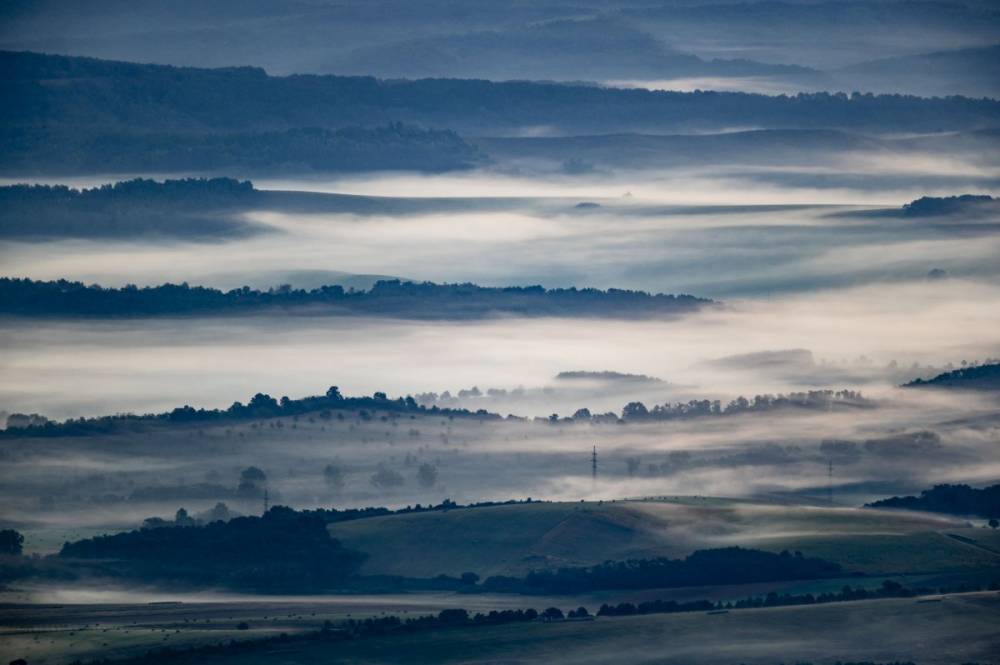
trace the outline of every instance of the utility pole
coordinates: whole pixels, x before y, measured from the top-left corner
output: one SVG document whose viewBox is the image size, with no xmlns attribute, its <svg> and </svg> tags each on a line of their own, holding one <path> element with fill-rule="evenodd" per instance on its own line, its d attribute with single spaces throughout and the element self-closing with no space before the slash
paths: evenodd
<svg viewBox="0 0 1000 665">
<path fill-rule="evenodd" d="M 833 504 L 833 464 L 832 459 L 828 461 L 828 480 L 827 495 L 828 503 L 831 507 Z"/>
<path fill-rule="evenodd" d="M 591 460 L 592 464 L 592 482 L 596 485 L 597 477 L 597 457 L 596 444 L 592 450 L 592 456 Z"/>
</svg>

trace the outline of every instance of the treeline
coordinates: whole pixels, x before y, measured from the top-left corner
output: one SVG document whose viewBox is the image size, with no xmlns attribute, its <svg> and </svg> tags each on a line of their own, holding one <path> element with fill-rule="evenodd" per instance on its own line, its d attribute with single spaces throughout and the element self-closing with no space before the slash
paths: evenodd
<svg viewBox="0 0 1000 665">
<path fill-rule="evenodd" d="M 641 402 L 631 402 L 624 407 L 621 417 L 624 420 L 667 420 L 706 416 L 721 416 L 786 409 L 824 410 L 844 408 L 873 408 L 877 405 L 857 391 L 847 390 L 809 390 L 811 391 L 772 395 L 757 395 L 750 399 L 740 396 L 726 404 L 718 400 L 692 400 L 686 403 L 655 405 L 651 410 Z"/>
<path fill-rule="evenodd" d="M 332 419 L 336 410 L 338 419 L 343 419 L 343 411 L 357 411 L 361 420 L 370 420 L 376 411 L 405 415 L 438 415 L 448 417 L 467 417 L 483 419 L 500 419 L 499 415 L 480 410 L 456 409 L 420 406 L 411 396 L 390 399 L 384 392 L 377 392 L 371 397 L 344 397 L 335 385 L 323 395 L 292 399 L 284 396 L 279 399 L 258 392 L 246 404 L 236 401 L 227 409 L 199 409 L 186 405 L 164 413 L 140 415 L 123 414 L 86 418 L 68 419 L 62 422 L 53 421 L 37 415 L 12 414 L 7 421 L 7 429 L 0 431 L 0 436 L 79 436 L 141 430 L 154 424 L 209 424 L 296 416 L 316 412 L 321 420 Z"/>
<path fill-rule="evenodd" d="M 61 185 L 12 185 L 0 188 L 0 237 L 32 238 L 63 237 L 85 238 L 98 237 L 127 237 L 143 235 L 216 236 L 249 233 L 254 226 L 222 213 L 248 207 L 256 201 L 259 194 L 250 182 L 223 178 L 190 178 L 160 182 L 138 178 L 110 185 L 78 190 Z"/>
<path fill-rule="evenodd" d="M 1000 204 L 1000 201 L 988 195 L 980 195 L 964 194 L 955 196 L 943 197 L 922 197 L 904 205 L 902 211 L 903 217 L 925 217 L 951 215 L 959 213 L 976 212 L 989 208 L 996 209 L 992 204 Z"/>
<path fill-rule="evenodd" d="M 940 374 L 930 379 L 926 380 L 919 378 L 902 386 L 907 388 L 930 387 L 969 389 L 983 389 L 987 390 L 1000 389 L 1000 363 L 989 363 L 978 365 L 973 365 Z"/>
<path fill-rule="evenodd" d="M 989 486 L 982 489 L 977 489 L 964 484 L 941 484 L 921 492 L 920 496 L 893 497 L 866 504 L 866 507 L 914 510 L 968 516 L 975 516 L 991 520 L 1000 519 L 1000 484 Z"/>
<path fill-rule="evenodd" d="M 202 526 L 145 529 L 65 543 L 59 553 L 59 558 L 94 561 L 93 571 L 110 577 L 178 582 L 201 587 L 220 586 L 269 592 L 284 591 L 308 592 L 335 587 L 356 573 L 366 555 L 344 547 L 327 532 L 327 521 L 319 514 L 274 507 L 261 517 L 239 517 Z"/>
<path fill-rule="evenodd" d="M 394 615 L 345 620 L 335 623 L 327 620 L 321 630 L 293 635 L 282 633 L 276 636 L 185 648 L 166 647 L 131 658 L 113 661 L 105 659 L 90 661 L 88 665 L 151 665 L 165 663 L 203 662 L 211 656 L 248 655 L 274 650 L 281 647 L 304 646 L 314 643 L 331 643 L 405 633 L 462 629 L 520 623 L 593 620 L 595 616 L 584 606 L 565 612 L 557 607 L 550 607 L 540 612 L 534 609 L 510 609 L 473 614 L 462 608 L 440 610 L 439 614 L 408 617 Z M 884 598 L 908 598 L 934 592 L 930 589 L 911 589 L 887 579 L 878 589 L 853 588 L 846 586 L 839 592 L 800 595 L 771 593 L 734 602 L 654 600 L 641 602 L 637 604 L 626 602 L 615 605 L 603 604 L 596 613 L 596 617 L 612 617 L 699 612 L 722 613 L 732 610 L 769 607 L 796 606 Z M 915 665 L 911 662 L 837 661 L 834 665 Z M 956 589 L 942 589 L 940 593 L 979 590 L 964 587 Z M 243 623 L 241 627 L 249 629 L 251 625 Z M 75 661 L 72 665 L 83 665 L 82 661 Z M 995 582 L 990 589 L 1000 588 Z"/>
<path fill-rule="evenodd" d="M 74 206 L 71 212 L 87 212 L 95 210 L 104 210 L 110 205 L 145 206 L 167 204 L 202 209 L 241 204 L 254 200 L 255 190 L 251 182 L 221 177 L 217 178 L 198 178 L 168 179 L 160 182 L 150 179 L 138 178 L 90 188 L 75 189 L 62 185 L 18 184 L 0 187 L 0 205 L 4 208 L 41 204 L 61 204 Z"/>
<path fill-rule="evenodd" d="M 63 129 L 47 127 L 0 131 L 0 169 L 20 173 L 50 172 L 57 168 L 60 173 L 97 172 L 174 171 L 238 169 L 244 171 L 266 172 L 285 171 L 292 173 L 352 171 L 405 170 L 437 172 L 465 169 L 487 161 L 486 155 L 450 130 L 429 129 L 394 122 L 375 127 L 356 126 L 333 129 L 318 127 L 298 127 L 284 130 L 206 133 L 169 131 L 142 132 L 98 130 L 81 127 Z"/>
<path fill-rule="evenodd" d="M 842 573 L 840 565 L 822 559 L 803 556 L 800 552 L 783 551 L 779 554 L 759 550 L 730 547 L 696 551 L 684 559 L 673 559 L 662 558 L 608 562 L 589 567 L 567 567 L 554 570 L 531 571 L 523 578 L 500 576 L 488 577 L 481 585 L 482 590 L 492 592 L 547 594 L 570 594 L 613 589 L 643 589 L 736 584 L 792 580 L 816 579 L 836 576 Z"/>
<path fill-rule="evenodd" d="M 0 278 L 0 313 L 24 316 L 106 316 L 118 317 L 254 313 L 271 309 L 325 311 L 333 313 L 430 319 L 472 318 L 498 314 L 525 316 L 566 316 L 623 318 L 666 316 L 691 312 L 713 301 L 688 295 L 654 294 L 640 291 L 584 288 L 546 289 L 541 286 L 511 287 L 484 287 L 472 284 L 442 284 L 380 280 L 368 291 L 346 290 L 339 285 L 325 286 L 310 290 L 281 287 L 263 291 L 244 287 L 227 291 L 184 283 L 141 288 L 131 285 L 120 288 L 108 288 L 63 280 L 46 282 L 15 278 Z"/>
<path fill-rule="evenodd" d="M 145 179 L 137 179 L 78 190 L 60 185 L 16 185 L 0 187 L 0 237 L 126 237 L 142 235 L 217 236 L 250 232 L 255 227 L 223 213 L 251 207 L 259 195 L 250 182 L 224 178 L 188 178 L 161 182 Z"/>
<path fill-rule="evenodd" d="M 764 596 L 753 596 L 732 602 L 691 601 L 687 603 L 659 600 L 641 602 L 637 604 L 626 602 L 615 605 L 604 604 L 598 609 L 597 616 L 624 616 L 692 611 L 723 611 L 741 609 L 752 609 L 770 607 L 796 606 L 888 598 L 907 598 L 935 593 L 935 590 L 927 587 L 909 588 L 891 580 L 885 580 L 879 588 L 871 589 L 846 585 L 838 592 L 825 592 L 817 594 L 780 594 L 772 591 Z M 941 589 L 940 593 L 976 591 L 981 589 L 965 586 L 952 589 Z M 995 590 L 1000 587 L 995 581 L 989 588 Z"/>
</svg>

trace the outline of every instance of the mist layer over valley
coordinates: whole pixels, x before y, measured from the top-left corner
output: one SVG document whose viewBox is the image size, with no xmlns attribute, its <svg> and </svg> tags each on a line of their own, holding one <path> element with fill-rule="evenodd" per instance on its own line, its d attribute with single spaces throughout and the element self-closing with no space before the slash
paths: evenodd
<svg viewBox="0 0 1000 665">
<path fill-rule="evenodd" d="M 69 663 L 227 663 L 470 662 L 703 663 L 980 663 L 995 659 L 1000 561 L 1000 110 L 997 68 L 1000 16 L 989 2 L 872 1 L 456 2 L 133 3 L 29 0 L 0 7 L 0 307 L 0 654 L 15 665 Z"/>
</svg>

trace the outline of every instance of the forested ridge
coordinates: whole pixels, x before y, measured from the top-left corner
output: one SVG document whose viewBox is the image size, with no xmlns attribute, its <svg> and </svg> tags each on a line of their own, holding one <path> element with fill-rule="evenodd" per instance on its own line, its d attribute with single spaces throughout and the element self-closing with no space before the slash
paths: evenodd
<svg viewBox="0 0 1000 665">
<path fill-rule="evenodd" d="M 46 282 L 13 278 L 0 278 L 0 313 L 27 316 L 148 316 L 198 314 L 247 313 L 277 308 L 292 309 L 324 308 L 342 313 L 435 319 L 464 318 L 494 313 L 527 316 L 585 316 L 614 318 L 649 317 L 686 313 L 713 303 L 707 299 L 686 295 L 658 294 L 621 289 L 567 288 L 547 289 L 541 286 L 484 287 L 473 284 L 443 284 L 380 280 L 368 291 L 351 290 L 335 285 L 306 290 L 285 286 L 263 291 L 244 287 L 227 291 L 184 283 L 145 287 L 107 288 L 64 280 Z"/>
<path fill-rule="evenodd" d="M 9 101 L 0 115 L 11 136 L 26 129 L 70 127 L 81 130 L 161 131 L 206 133 L 274 130 L 298 127 L 338 128 L 404 122 L 435 128 L 480 133 L 495 128 L 555 124 L 577 131 L 591 131 L 746 126 L 798 128 L 839 127 L 894 129 L 968 129 L 1000 125 L 1000 101 L 955 97 L 930 99 L 901 95 L 818 93 L 772 96 L 744 93 L 695 92 L 689 93 L 614 89 L 583 85 L 455 79 L 383 80 L 365 76 L 299 75 L 276 77 L 254 67 L 207 69 L 140 64 L 25 52 L 1 52 L 0 61 L 5 72 L 0 90 Z"/>
</svg>

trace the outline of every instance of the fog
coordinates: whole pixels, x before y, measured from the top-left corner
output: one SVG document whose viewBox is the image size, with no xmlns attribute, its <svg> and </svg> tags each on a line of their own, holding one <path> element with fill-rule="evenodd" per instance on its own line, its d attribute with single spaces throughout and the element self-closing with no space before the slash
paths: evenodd
<svg viewBox="0 0 1000 665">
<path fill-rule="evenodd" d="M 830 461 L 834 461 L 834 503 L 845 506 L 942 482 L 989 483 L 1000 477 L 996 396 L 901 390 L 899 384 L 1000 354 L 1000 236 L 995 218 L 929 219 L 899 217 L 898 206 L 924 195 L 1000 191 L 988 160 L 877 155 L 856 159 L 849 170 L 832 162 L 793 173 L 790 167 L 681 168 L 657 171 L 612 170 L 569 176 L 540 163 L 434 176 L 398 173 L 369 176 L 257 179 L 258 189 L 382 196 L 366 212 L 274 207 L 239 213 L 270 232 L 218 242 L 86 241 L 2 242 L 3 273 L 42 279 L 70 278 L 110 285 L 180 282 L 221 286 L 369 282 L 376 274 L 442 282 L 631 288 L 712 297 L 720 303 L 684 317 L 645 320 L 494 317 L 474 320 L 408 320 L 359 316 L 269 315 L 56 320 L 0 319 L 0 411 L 40 413 L 53 418 L 166 411 L 180 405 L 223 409 L 258 392 L 296 397 L 323 393 L 334 384 L 346 395 L 438 393 L 438 404 L 531 417 L 570 416 L 579 408 L 618 413 L 631 400 L 653 404 L 824 389 L 860 389 L 870 408 L 762 413 L 617 425 L 392 417 L 291 420 L 103 436 L 86 441 L 43 439 L 5 450 L 0 480 L 7 504 L 0 518 L 25 530 L 31 551 L 53 551 L 64 540 L 136 526 L 147 516 L 171 517 L 182 506 L 195 515 L 223 501 L 236 513 L 257 514 L 261 500 L 236 493 L 241 470 L 253 465 L 266 471 L 271 499 L 298 507 L 389 505 L 527 497 L 568 500 L 690 494 L 825 502 Z M 557 378 L 574 371 L 645 375 L 661 381 L 609 377 Z M 590 478 L 589 451 L 599 446 L 599 481 Z M 424 463 L 438 471 L 433 483 L 421 483 L 416 473 Z M 379 470 L 391 471 L 401 483 L 374 482 Z M 848 442 L 840 453 L 820 448 L 825 440 Z M 338 470 L 337 483 L 323 475 L 328 465 Z"/>
<path fill-rule="evenodd" d="M 824 89 L 819 80 L 812 84 L 799 80 L 777 77 L 755 76 L 734 76 L 730 77 L 691 77 L 655 80 L 637 79 L 604 81 L 604 84 L 611 87 L 688 92 L 707 90 L 734 92 L 743 92 L 770 95 L 795 94 L 799 92 Z"/>
<path fill-rule="evenodd" d="M 578 176 L 490 171 L 429 176 L 395 174 L 361 177 L 256 180 L 256 187 L 271 190 L 382 196 L 367 213 L 299 211 L 277 208 L 246 211 L 239 216 L 270 232 L 219 242 L 174 242 L 57 240 L 43 243 L 8 241 L 0 243 L 0 258 L 5 274 L 44 279 L 68 278 L 113 285 L 185 281 L 228 288 L 244 284 L 268 286 L 283 282 L 313 286 L 324 273 L 331 282 L 350 283 L 350 274 L 394 275 L 409 279 L 496 285 L 596 286 L 691 294 L 720 299 L 767 297 L 777 292 L 804 292 L 877 283 L 921 280 L 935 267 L 959 278 L 992 281 L 999 273 L 997 219 L 960 224 L 862 215 L 863 211 L 897 207 L 920 196 L 960 192 L 999 193 L 996 170 L 959 156 L 934 161 L 916 154 L 906 158 L 875 155 L 854 161 L 851 172 L 832 166 L 797 170 L 741 167 L 723 171 L 689 168 L 660 171 L 621 171 Z M 870 187 L 876 173 L 899 180 Z M 392 201 L 406 204 L 405 212 L 387 207 Z M 579 208 L 581 202 L 597 203 L 599 207 Z M 921 178 L 939 179 L 928 186 Z"/>
<path fill-rule="evenodd" d="M 195 516 L 223 500 L 237 514 L 259 514 L 263 497 L 236 491 L 242 469 L 252 465 L 264 470 L 271 501 L 300 507 L 435 504 L 445 498 L 465 502 L 527 496 L 550 500 L 609 499 L 640 496 L 683 495 L 774 498 L 824 505 L 831 486 L 836 505 L 846 506 L 947 481 L 989 483 L 1000 477 L 995 451 L 1000 439 L 995 396 L 883 389 L 874 408 L 829 411 L 784 411 L 646 423 L 608 424 L 454 420 L 437 416 L 363 418 L 349 411 L 344 420 L 305 417 L 268 423 L 246 422 L 90 437 L 85 448 L 75 439 L 38 439 L 5 453 L 0 477 L 4 501 L 3 518 L 25 530 L 30 551 L 52 551 L 65 540 L 136 526 L 153 514 L 170 519 L 180 506 Z M 418 468 L 427 463 L 438 472 L 431 484 L 418 482 Z M 599 478 L 591 480 L 589 452 L 598 447 Z M 854 442 L 842 452 L 829 452 L 823 441 Z M 381 469 L 399 475 L 391 485 L 374 480 Z M 329 465 L 338 470 L 336 483 L 323 471 Z M 828 486 L 828 462 L 834 462 L 833 484 Z"/>
<path fill-rule="evenodd" d="M 347 394 L 370 394 L 378 389 L 396 395 L 467 388 L 546 387 L 560 371 L 605 370 L 657 376 L 669 382 L 676 398 L 698 395 L 730 396 L 792 390 L 810 386 L 842 388 L 870 382 L 874 391 L 908 375 L 877 372 L 894 361 L 905 368 L 917 363 L 926 367 L 917 376 L 932 374 L 934 367 L 1000 355 L 1000 311 L 988 305 L 1000 298 L 1000 286 L 948 278 L 823 291 L 777 299 L 739 300 L 679 319 L 645 321 L 529 319 L 421 322 L 353 317 L 302 316 L 96 321 L 3 321 L 0 327 L 3 343 L 0 402 L 5 411 L 36 411 L 59 417 L 130 411 L 164 410 L 183 403 L 219 408 L 259 391 L 292 396 L 321 393 L 335 383 Z M 704 363 L 734 354 L 795 348 L 810 349 L 822 367 L 801 367 L 797 378 Z M 555 406 L 543 396 L 517 410 L 523 415 L 547 415 Z M 625 401 L 611 394 L 576 406 L 619 410 Z M 846 373 L 841 365 L 864 357 L 868 366 Z"/>
</svg>

